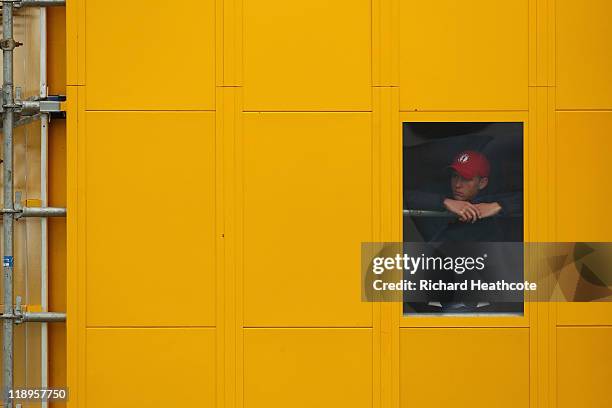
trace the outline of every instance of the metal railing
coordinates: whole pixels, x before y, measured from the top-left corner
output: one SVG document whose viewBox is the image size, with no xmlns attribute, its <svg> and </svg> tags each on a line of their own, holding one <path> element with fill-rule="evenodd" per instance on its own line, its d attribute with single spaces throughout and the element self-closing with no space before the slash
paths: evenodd
<svg viewBox="0 0 612 408">
<path fill-rule="evenodd" d="M 403 216 L 418 217 L 423 217 L 423 218 L 427 217 L 436 218 L 458 218 L 457 214 L 447 211 L 438 211 L 426 210 L 408 209 L 410 210 L 403 209 Z M 508 217 L 512 218 L 517 217 L 521 217 L 523 214 L 500 214 L 495 216 L 504 218 Z"/>
</svg>

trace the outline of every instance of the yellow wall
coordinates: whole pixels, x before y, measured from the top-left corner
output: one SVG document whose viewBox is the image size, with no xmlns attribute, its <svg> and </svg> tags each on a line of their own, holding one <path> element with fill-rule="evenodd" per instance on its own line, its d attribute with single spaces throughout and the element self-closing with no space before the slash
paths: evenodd
<svg viewBox="0 0 612 408">
<path fill-rule="evenodd" d="M 612 309 L 608 304 L 569 305 L 527 304 L 525 317 L 417 319 L 402 317 L 399 305 L 362 303 L 359 298 L 359 243 L 363 241 L 398 241 L 401 237 L 401 121 L 523 121 L 525 125 L 526 238 L 531 241 L 612 239 L 606 201 L 612 198 L 606 176 L 612 145 L 612 53 L 609 49 L 611 3 L 606 0 L 425 1 L 409 0 L 273 0 L 103 1 L 69 0 L 66 17 L 68 118 L 67 127 L 67 222 L 68 380 L 71 407 L 195 406 L 248 407 L 604 407 L 610 406 L 611 369 Z"/>
<path fill-rule="evenodd" d="M 50 218 L 48 222 L 49 250 L 49 310 L 56 311 L 66 311 L 66 276 L 67 268 L 66 259 L 67 255 L 66 244 L 66 219 Z M 59 7 L 47 9 L 48 61 L 48 77 L 49 95 L 66 95 L 66 8 Z M 60 120 L 53 120 L 49 128 L 49 171 L 48 175 L 49 201 L 49 206 L 66 207 L 66 189 L 67 185 L 66 164 L 66 121 Z M 66 386 L 66 324 L 49 324 L 49 387 L 54 388 L 60 388 Z M 67 404 L 58 402 L 49 404 L 56 408 L 63 407 Z"/>
</svg>

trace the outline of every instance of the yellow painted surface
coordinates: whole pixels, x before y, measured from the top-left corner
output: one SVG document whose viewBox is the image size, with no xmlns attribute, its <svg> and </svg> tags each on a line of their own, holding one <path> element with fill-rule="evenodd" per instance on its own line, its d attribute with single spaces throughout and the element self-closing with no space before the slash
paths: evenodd
<svg viewBox="0 0 612 408">
<path fill-rule="evenodd" d="M 65 194 L 69 211 L 64 244 L 62 224 L 53 224 L 55 280 L 67 262 L 67 368 L 53 366 L 53 384 L 67 377 L 71 408 L 118 406 L 166 406 L 159 391 L 170 385 L 181 391 L 172 405 L 238 408 L 336 406 L 384 408 L 435 406 L 478 407 L 597 407 L 610 405 L 599 385 L 610 383 L 605 370 L 612 364 L 608 351 L 595 354 L 609 340 L 610 312 L 608 305 L 570 305 L 528 304 L 523 317 L 404 318 L 398 304 L 367 304 L 359 301 L 359 242 L 401 239 L 401 122 L 406 121 L 521 121 L 525 127 L 525 236 L 527 241 L 611 240 L 605 204 L 609 196 L 606 164 L 610 155 L 609 51 L 602 48 L 610 29 L 603 22 L 610 6 L 601 0 L 586 1 L 438 2 L 384 0 L 285 2 L 266 0 L 188 2 L 180 7 L 159 1 L 110 2 L 78 0 L 69 2 L 66 18 L 68 104 L 66 173 L 56 164 L 56 203 Z M 54 331 L 55 359 L 63 359 L 62 334 Z M 53 281 L 56 306 L 62 308 L 62 282 Z M 200 390 L 198 399 L 183 392 L 188 386 Z M 581 360 L 582 342 L 593 347 Z M 62 143 L 54 145 L 54 157 L 62 156 Z M 565 109 L 598 110 L 594 112 L 558 112 Z M 61 63 L 50 71 L 56 79 Z M 59 180 L 67 180 L 65 193 Z"/>
<path fill-rule="evenodd" d="M 200 328 L 196 329 L 172 328 L 162 329 L 156 328 L 126 329 L 87 329 L 88 359 L 86 379 L 87 387 L 86 406 L 90 408 L 104 408 L 108 407 L 125 408 L 139 406 L 145 407 L 180 406 L 213 406 L 215 398 L 215 329 Z M 198 350 L 197 356 L 193 351 Z"/>
<path fill-rule="evenodd" d="M 81 194 L 87 206 L 87 248 L 86 273 L 88 326 L 157 326 L 211 326 L 215 323 L 214 225 L 214 151 L 214 114 L 210 112 L 93 112 L 85 114 L 87 136 L 85 144 L 86 180 Z M 130 219 L 129 228 L 125 228 L 126 219 Z"/>
<path fill-rule="evenodd" d="M 566 326 L 581 325 L 599 325 L 612 326 L 612 304 L 608 302 L 586 302 L 582 303 L 560 303 L 557 305 L 558 311 L 557 321 L 558 325 Z"/>
<path fill-rule="evenodd" d="M 41 203 L 42 203 L 40 199 L 26 199 L 24 203 L 23 204 L 27 207 L 41 207 Z"/>
<path fill-rule="evenodd" d="M 612 36 L 612 27 L 609 22 L 612 11 L 612 3 L 607 0 L 576 1 L 572 0 L 557 0 L 556 11 L 557 55 L 557 93 L 559 109 L 612 109 L 612 80 L 609 75 L 612 70 L 612 55 L 610 51 L 610 40 Z"/>
<path fill-rule="evenodd" d="M 244 5 L 244 29 L 243 33 L 244 49 L 244 106 L 246 110 L 291 111 L 358 111 L 371 110 L 371 2 L 367 0 L 304 0 L 285 2 L 274 0 L 245 0 Z"/>
<path fill-rule="evenodd" d="M 360 302 L 360 279 L 354 279 L 354 272 L 360 268 L 360 244 L 372 238 L 372 156 L 371 115 L 367 113 L 340 113 L 328 114 L 306 113 L 246 113 L 244 118 L 244 313 L 246 326 L 372 326 L 372 304 Z M 352 153 L 346 154 L 348 145 Z"/>
<path fill-rule="evenodd" d="M 215 80 L 215 0 L 190 0 L 182 3 L 180 7 L 171 2 L 157 0 L 146 4 L 136 1 L 111 0 L 102 2 L 92 0 L 82 4 L 86 10 L 84 23 L 85 37 L 85 79 L 87 86 L 87 108 L 94 110 L 158 110 L 162 109 L 177 110 L 214 110 Z"/>
<path fill-rule="evenodd" d="M 612 155 L 612 145 L 610 138 L 612 127 L 612 112 L 558 112 L 556 117 L 558 153 L 557 162 L 565 164 L 558 167 L 556 178 L 557 183 L 557 226 L 559 241 L 610 241 L 612 236 L 612 220 L 606 216 L 612 201 L 612 192 L 604 175 L 609 174 L 610 162 Z M 563 325 L 612 325 L 612 303 L 562 303 L 558 305 L 558 324 Z"/>
<path fill-rule="evenodd" d="M 556 174 L 557 192 L 557 226 L 559 239 L 563 241 L 605 241 L 610 239 L 612 228 L 612 218 L 603 215 L 609 211 L 612 192 L 604 175 L 609 174 L 612 149 L 610 138 L 612 127 L 612 112 L 559 112 L 556 117 L 557 135 L 557 160 L 559 164 Z"/>
<path fill-rule="evenodd" d="M 455 328 L 443 329 L 400 329 L 400 348 L 401 407 L 425 406 L 432 407 L 489 407 L 510 408 L 529 407 L 529 329 L 494 329 L 490 328 L 476 329 Z"/>
<path fill-rule="evenodd" d="M 454 0 L 432 1 L 409 0 L 400 2 L 400 108 L 407 111 L 420 110 L 528 110 L 528 0 L 517 0 L 503 3 L 485 0 L 473 0 L 458 2 Z"/>
<path fill-rule="evenodd" d="M 557 390 L 559 408 L 604 408 L 612 405 L 612 392 L 609 385 L 612 380 L 612 372 L 609 365 L 612 360 L 612 350 L 609 346 L 612 342 L 612 327 L 566 327 L 557 329 L 557 356 L 558 383 Z"/>
<path fill-rule="evenodd" d="M 372 329 L 246 329 L 244 333 L 244 406 L 279 408 L 287 407 L 306 408 L 311 407 L 332 408 L 341 406 L 362 407 L 372 407 Z"/>
</svg>

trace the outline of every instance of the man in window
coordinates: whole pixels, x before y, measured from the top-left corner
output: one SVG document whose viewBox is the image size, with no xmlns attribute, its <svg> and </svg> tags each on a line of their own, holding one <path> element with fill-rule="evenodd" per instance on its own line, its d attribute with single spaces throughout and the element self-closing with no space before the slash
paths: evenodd
<svg viewBox="0 0 612 408">
<path fill-rule="evenodd" d="M 487 188 L 490 182 L 491 166 L 486 155 L 473 149 L 459 152 L 447 167 L 449 171 L 449 180 L 447 191 L 438 193 L 411 190 L 406 192 L 405 203 L 409 210 L 434 211 L 439 216 L 419 217 L 420 229 L 426 241 L 442 243 L 436 251 L 447 256 L 466 256 L 465 248 L 456 245 L 460 242 L 492 242 L 517 241 L 512 231 L 523 226 L 516 223 L 500 222 L 502 218 L 508 221 L 512 215 L 522 215 L 522 194 L 518 192 L 504 192 L 496 194 L 487 194 Z M 518 308 L 518 304 L 493 305 L 485 301 L 471 300 L 470 293 L 431 292 L 430 297 L 431 301 L 426 304 L 411 304 L 415 309 L 423 311 L 468 312 L 479 312 L 493 309 L 511 311 Z M 442 271 L 430 271 L 427 276 L 435 280 L 439 279 L 450 282 L 460 278 L 452 272 Z M 514 218 L 521 224 L 522 218 Z M 497 273 L 492 271 L 486 273 Z"/>
<path fill-rule="evenodd" d="M 489 184 L 490 164 L 486 156 L 482 153 L 468 149 L 456 155 L 448 167 L 451 172 L 448 192 L 436 193 L 417 191 L 408 191 L 405 200 L 407 208 L 411 210 L 447 211 L 451 216 L 444 218 L 431 218 L 428 241 L 434 242 L 457 241 L 468 241 L 472 242 L 483 241 L 492 242 L 507 241 L 504 229 L 499 223 L 496 216 L 505 216 L 520 215 L 522 211 L 522 194 L 511 192 L 491 195 L 486 193 Z"/>
</svg>

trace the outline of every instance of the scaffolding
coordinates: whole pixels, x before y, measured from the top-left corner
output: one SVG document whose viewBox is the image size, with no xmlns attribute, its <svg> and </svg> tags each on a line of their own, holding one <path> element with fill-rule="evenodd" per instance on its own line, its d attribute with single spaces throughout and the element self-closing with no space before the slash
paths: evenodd
<svg viewBox="0 0 612 408">
<path fill-rule="evenodd" d="M 3 332 L 2 368 L 3 372 L 3 407 L 13 408 L 13 400 L 8 397 L 13 389 L 14 375 L 14 326 L 25 322 L 42 323 L 43 328 L 41 336 L 42 342 L 46 342 L 46 324 L 52 322 L 63 322 L 67 319 L 65 313 L 47 312 L 46 259 L 40 261 L 44 271 L 41 277 L 42 285 L 41 312 L 24 312 L 19 295 L 14 301 L 13 277 L 14 271 L 14 251 L 13 244 L 14 222 L 24 217 L 39 217 L 42 221 L 42 239 L 45 250 L 41 251 L 41 257 L 46 257 L 46 217 L 66 217 L 66 208 L 47 207 L 47 191 L 46 180 L 41 176 L 41 208 L 22 206 L 20 193 L 14 193 L 13 138 L 14 128 L 35 120 L 41 120 L 41 169 L 46 173 L 46 155 L 49 117 L 53 114 L 62 113 L 62 97 L 51 97 L 47 96 L 46 77 L 46 17 L 44 7 L 65 5 L 65 0 L 1 0 L 3 34 L 0 44 L 3 53 L 2 116 L 3 150 L 3 207 L 0 211 L 3 219 L 3 299 L 4 309 L 2 314 Z M 15 92 L 13 81 L 14 57 L 14 49 L 22 44 L 13 38 L 14 10 L 23 7 L 42 7 L 41 16 L 41 76 L 40 96 L 26 100 L 21 100 L 20 92 Z M 46 367 L 46 354 L 43 353 L 42 363 L 45 368 L 41 374 L 41 388 L 47 388 Z"/>
</svg>

